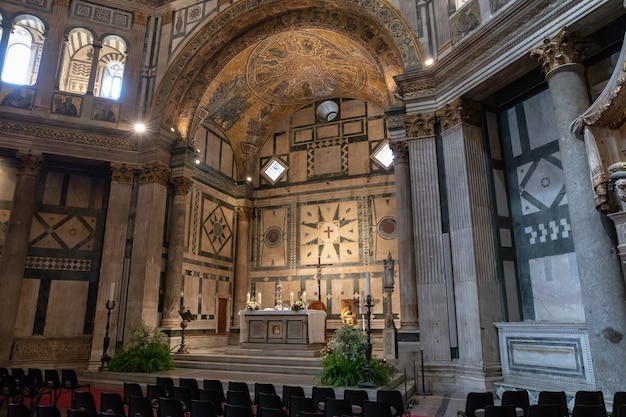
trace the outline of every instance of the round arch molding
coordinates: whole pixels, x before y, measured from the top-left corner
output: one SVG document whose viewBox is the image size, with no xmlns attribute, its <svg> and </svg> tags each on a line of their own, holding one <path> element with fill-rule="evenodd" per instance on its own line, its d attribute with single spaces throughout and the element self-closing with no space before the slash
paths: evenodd
<svg viewBox="0 0 626 417">
<path fill-rule="evenodd" d="M 320 0 L 313 6 L 309 0 L 292 0 L 288 2 L 281 0 L 242 0 L 218 15 L 196 33 L 170 65 L 159 86 L 149 114 L 150 121 L 167 129 L 175 128 L 184 140 L 190 141 L 190 134 L 206 115 L 201 102 L 207 87 L 224 67 L 244 49 L 268 36 L 268 30 L 285 31 L 308 25 L 339 33 L 343 36 L 350 36 L 376 60 L 382 74 L 389 79 L 404 72 L 421 69 L 424 56 L 417 38 L 401 15 L 383 0 Z M 388 80 L 387 95 L 391 97 L 393 88 Z"/>
</svg>

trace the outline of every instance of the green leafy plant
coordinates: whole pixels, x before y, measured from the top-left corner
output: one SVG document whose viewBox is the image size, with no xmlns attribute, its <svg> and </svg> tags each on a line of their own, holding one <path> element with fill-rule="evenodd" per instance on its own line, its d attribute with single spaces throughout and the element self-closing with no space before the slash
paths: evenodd
<svg viewBox="0 0 626 417">
<path fill-rule="evenodd" d="M 343 386 L 358 386 L 362 379 L 363 375 L 363 370 L 366 364 L 365 349 L 367 341 L 365 336 L 362 332 L 347 325 L 344 325 L 336 331 L 324 350 L 322 352 L 322 360 L 323 370 L 317 375 L 317 379 L 322 385 Z M 394 372 L 393 368 L 373 358 L 372 358 L 369 365 L 372 373 L 373 379 L 377 386 L 383 386 L 389 381 Z"/>
<path fill-rule="evenodd" d="M 130 329 L 129 341 L 125 349 L 115 355 L 109 364 L 109 370 L 116 372 L 153 372 L 174 369 L 174 363 L 170 355 L 170 351 L 164 334 L 156 328 L 147 325 L 142 322 Z"/>
</svg>

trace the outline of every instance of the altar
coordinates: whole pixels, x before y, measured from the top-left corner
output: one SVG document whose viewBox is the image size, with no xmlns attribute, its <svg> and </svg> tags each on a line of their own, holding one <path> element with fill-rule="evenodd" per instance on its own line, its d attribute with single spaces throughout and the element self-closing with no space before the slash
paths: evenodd
<svg viewBox="0 0 626 417">
<path fill-rule="evenodd" d="M 292 349 L 318 349 L 319 345 L 325 342 L 325 325 L 326 315 L 325 311 L 304 309 L 299 311 L 283 310 L 259 310 L 255 311 L 243 310 L 239 312 L 241 325 L 240 338 L 240 348 L 261 348 L 265 345 L 273 348 Z"/>
</svg>

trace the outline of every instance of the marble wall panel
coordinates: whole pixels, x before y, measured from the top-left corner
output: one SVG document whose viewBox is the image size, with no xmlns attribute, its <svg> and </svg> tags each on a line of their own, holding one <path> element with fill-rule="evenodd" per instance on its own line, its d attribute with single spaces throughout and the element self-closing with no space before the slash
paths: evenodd
<svg viewBox="0 0 626 417">
<path fill-rule="evenodd" d="M 13 161 L 7 158 L 0 158 L 0 202 L 5 201 L 12 201 L 14 192 L 17 170 L 15 166 Z"/>
<path fill-rule="evenodd" d="M 341 300 L 344 299 L 352 299 L 355 291 L 354 285 L 354 281 L 351 279 L 332 279 L 332 293 L 331 309 L 330 314 L 340 314 L 342 310 L 343 306 Z"/>
<path fill-rule="evenodd" d="M 384 119 L 380 118 L 378 119 L 369 119 L 367 123 L 367 131 L 368 137 L 370 141 L 379 140 L 387 137 L 386 130 Z"/>
<path fill-rule="evenodd" d="M 42 204 L 50 204 L 54 205 L 59 203 L 61 197 L 64 177 L 63 173 L 57 173 L 51 172 L 46 175 L 44 191 L 42 199 Z"/>
<path fill-rule="evenodd" d="M 395 197 L 389 197 L 377 196 L 372 199 L 372 221 L 376 230 L 373 236 L 374 260 L 382 262 L 390 253 L 393 259 L 398 259 L 397 234 L 397 207 Z"/>
<path fill-rule="evenodd" d="M 223 146 L 221 150 L 221 156 L 220 171 L 226 175 L 230 177 L 236 177 L 234 170 L 234 157 L 232 149 L 228 146 Z"/>
<path fill-rule="evenodd" d="M 310 125 L 315 123 L 315 110 L 312 104 L 301 109 L 293 114 L 292 119 L 292 126 L 294 127 L 305 126 Z"/>
<path fill-rule="evenodd" d="M 287 265 L 287 239 L 288 231 L 287 227 L 288 211 L 287 207 L 278 207 L 259 210 L 258 216 L 260 216 L 259 227 L 259 237 L 260 245 L 259 258 L 259 263 L 261 267 L 283 267 Z"/>
<path fill-rule="evenodd" d="M 526 121 L 526 126 L 528 130 L 529 149 L 536 149 L 558 139 L 558 133 L 556 129 L 555 117 L 552 104 L 552 99 L 549 93 L 541 93 L 533 96 L 527 99 L 523 104 Z"/>
<path fill-rule="evenodd" d="M 71 336 L 83 334 L 84 319 L 86 308 L 89 283 L 78 281 L 67 281 L 53 280 L 50 289 L 44 334 L 46 336 Z"/>
<path fill-rule="evenodd" d="M 89 207 L 90 192 L 92 188 L 92 178 L 78 175 L 72 175 L 69 180 L 66 198 L 66 205 L 73 207 L 79 207 L 84 208 Z"/>
<path fill-rule="evenodd" d="M 506 290 L 506 300 L 507 304 L 508 320 L 512 322 L 520 321 L 520 310 L 521 312 L 519 301 L 517 283 L 517 277 L 515 267 L 515 263 L 511 261 L 503 261 L 504 283 Z"/>
<path fill-rule="evenodd" d="M 200 300 L 199 293 L 200 295 L 200 278 L 197 276 L 184 276 L 183 295 L 182 305 L 185 312 L 188 308 L 193 313 L 199 312 Z"/>
<path fill-rule="evenodd" d="M 27 337 L 32 335 L 33 325 L 35 320 L 40 284 L 41 281 L 37 279 L 23 279 L 18 307 L 18 311 L 15 328 L 15 337 Z"/>
<path fill-rule="evenodd" d="M 289 136 L 287 133 L 282 133 L 275 136 L 274 141 L 274 151 L 269 155 L 284 155 L 288 154 L 290 149 Z"/>
<path fill-rule="evenodd" d="M 505 173 L 501 170 L 493 169 L 493 178 L 495 193 L 497 213 L 500 216 L 507 217 L 510 215 L 508 205 L 508 199 L 506 191 L 506 186 Z"/>
<path fill-rule="evenodd" d="M 366 107 L 364 102 L 360 100 L 345 100 L 345 99 L 341 101 L 340 114 L 342 119 L 357 117 L 365 115 Z"/>
<path fill-rule="evenodd" d="M 200 313 L 204 315 L 212 315 L 216 314 L 216 282 L 214 278 L 202 279 L 202 301 Z"/>
<path fill-rule="evenodd" d="M 341 172 L 342 168 L 341 160 L 342 146 L 340 145 L 335 145 L 322 148 L 314 149 L 313 153 L 314 157 L 314 163 L 313 174 L 317 176 L 322 175 L 337 174 Z"/>
<path fill-rule="evenodd" d="M 255 284 L 256 289 L 254 293 L 258 303 L 258 294 L 261 293 L 261 308 L 274 308 L 276 300 L 275 297 L 275 293 L 276 281 L 262 281 Z"/>
<path fill-rule="evenodd" d="M 289 181 L 293 183 L 303 182 L 307 180 L 307 151 L 300 151 L 298 152 L 292 152 L 290 155 L 290 168 L 288 172 Z"/>
<path fill-rule="evenodd" d="M 361 175 L 369 173 L 370 162 L 369 157 L 369 149 L 368 142 L 357 142 L 348 144 L 348 152 L 350 156 L 348 163 L 348 175 Z"/>
</svg>

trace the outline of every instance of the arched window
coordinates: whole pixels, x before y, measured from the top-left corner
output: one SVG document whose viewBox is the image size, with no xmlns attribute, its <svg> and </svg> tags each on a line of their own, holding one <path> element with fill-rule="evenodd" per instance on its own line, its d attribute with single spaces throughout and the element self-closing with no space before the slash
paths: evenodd
<svg viewBox="0 0 626 417">
<path fill-rule="evenodd" d="M 87 92 L 94 51 L 93 47 L 94 37 L 90 31 L 85 28 L 73 28 L 67 35 L 63 53 L 63 59 L 61 67 L 61 72 L 59 76 L 59 90 L 72 93 L 83 94 Z"/>
<path fill-rule="evenodd" d="M 98 73 L 94 90 L 94 95 L 99 97 L 118 100 L 121 94 L 124 68 L 126 57 L 126 42 L 120 37 L 116 35 L 110 35 L 104 38 L 98 66 Z"/>
<path fill-rule="evenodd" d="M 36 82 L 39 65 L 43 48 L 44 34 L 44 25 L 42 21 L 36 17 L 31 15 L 21 15 L 15 18 L 5 54 L 4 64 L 1 77 L 3 82 L 21 85 L 34 85 Z"/>
</svg>

